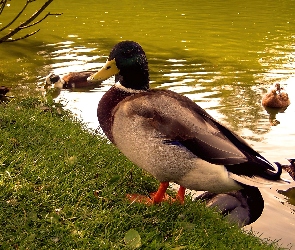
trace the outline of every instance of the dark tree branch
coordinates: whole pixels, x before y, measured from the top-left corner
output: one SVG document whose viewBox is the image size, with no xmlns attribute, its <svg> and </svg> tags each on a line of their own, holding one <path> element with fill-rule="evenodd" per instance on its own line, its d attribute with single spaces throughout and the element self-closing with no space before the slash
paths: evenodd
<svg viewBox="0 0 295 250">
<path fill-rule="evenodd" d="M 3 11 L 6 5 L 7 1 L 8 0 L 1 0 L 0 3 L 0 16 Z"/>
<path fill-rule="evenodd" d="M 10 39 L 4 42 L 13 42 L 24 39 L 33 35 L 40 31 L 40 29 L 37 30 L 31 33 L 27 34 L 24 36 L 14 39 Z"/>
<path fill-rule="evenodd" d="M 37 18 L 48 6 L 53 0 L 49 0 L 38 10 L 27 20 L 20 25 L 21 26 L 25 26 L 27 25 Z M 27 1 L 32 2 L 32 0 L 31 1 L 29 0 Z"/>
<path fill-rule="evenodd" d="M 6 25 L 0 29 L 0 33 L 2 31 L 14 23 L 18 18 L 24 11 L 30 2 L 33 2 L 29 0 L 27 0 L 27 1 L 23 8 L 16 16 L 13 20 Z M 7 0 L 5 2 L 6 5 Z M 5 5 L 3 8 L 4 10 Z"/>
<path fill-rule="evenodd" d="M 12 42 L 24 39 L 33 35 L 37 33 L 40 30 L 37 30 L 31 33 L 25 35 L 19 38 L 13 39 L 11 39 L 14 35 L 20 31 L 25 29 L 36 25 L 41 22 L 46 18 L 51 15 L 60 15 L 63 13 L 48 13 L 42 18 L 38 21 L 35 21 L 33 24 L 32 22 L 44 11 L 53 0 L 49 0 L 44 3 L 44 4 L 40 9 L 36 11 L 33 15 L 14 29 L 10 31 L 6 36 L 0 37 L 0 43 L 7 42 Z M 28 0 L 23 8 L 12 21 L 0 30 L 1 31 L 5 29 L 15 22 L 16 19 L 23 13 L 26 8 L 28 4 L 37 0 Z M 0 9 L 4 3 L 3 9 L 4 8 L 7 1 L 8 0 L 0 0 Z"/>
<path fill-rule="evenodd" d="M 52 13 L 48 12 L 44 17 L 34 23 L 30 24 L 26 26 L 22 26 L 21 29 L 25 29 L 33 26 L 41 22 L 46 18 L 51 15 L 57 16 L 55 15 L 61 15 L 61 13 Z"/>
</svg>

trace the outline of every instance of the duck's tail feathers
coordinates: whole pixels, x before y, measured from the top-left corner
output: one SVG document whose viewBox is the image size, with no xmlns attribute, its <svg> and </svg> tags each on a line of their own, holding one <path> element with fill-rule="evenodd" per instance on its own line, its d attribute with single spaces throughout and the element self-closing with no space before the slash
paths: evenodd
<svg viewBox="0 0 295 250">
<path fill-rule="evenodd" d="M 287 180 L 284 180 L 282 179 L 274 181 L 272 180 L 268 180 L 262 177 L 256 176 L 253 177 L 237 175 L 232 173 L 229 173 L 229 177 L 240 183 L 251 186 L 260 187 L 270 187 L 276 185 L 284 185 L 289 184 L 291 183 Z"/>
<path fill-rule="evenodd" d="M 270 170 L 268 170 L 259 176 L 257 175 L 253 176 L 239 175 L 229 172 L 229 177 L 240 183 L 251 186 L 262 187 L 264 187 L 276 185 L 281 185 L 290 184 L 290 181 L 282 179 L 280 177 L 282 173 L 282 166 L 280 163 L 276 162 L 275 163 L 277 167 L 277 172 L 274 172 Z"/>
<path fill-rule="evenodd" d="M 277 168 L 277 172 L 274 172 L 268 169 L 266 171 L 262 176 L 264 178 L 268 180 L 276 180 L 274 181 L 280 180 L 280 177 L 282 173 L 282 165 L 278 162 L 273 162 L 276 164 Z"/>
</svg>

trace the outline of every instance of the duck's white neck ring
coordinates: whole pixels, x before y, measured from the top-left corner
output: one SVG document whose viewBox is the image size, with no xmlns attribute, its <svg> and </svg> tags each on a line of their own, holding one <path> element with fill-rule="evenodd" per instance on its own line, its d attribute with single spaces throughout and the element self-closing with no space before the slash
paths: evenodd
<svg viewBox="0 0 295 250">
<path fill-rule="evenodd" d="M 119 89 L 125 92 L 132 93 L 141 93 L 147 91 L 145 90 L 138 90 L 130 88 L 127 88 L 123 86 L 120 82 L 116 82 L 114 86 Z"/>
</svg>

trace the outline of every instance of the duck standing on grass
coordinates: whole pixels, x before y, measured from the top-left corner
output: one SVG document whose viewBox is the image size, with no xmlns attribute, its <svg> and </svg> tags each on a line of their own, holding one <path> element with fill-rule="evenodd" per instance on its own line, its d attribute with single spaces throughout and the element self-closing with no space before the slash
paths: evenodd
<svg viewBox="0 0 295 250">
<path fill-rule="evenodd" d="M 286 108 L 290 105 L 290 101 L 288 95 L 284 90 L 279 83 L 277 83 L 263 96 L 262 100 L 262 104 L 264 107 L 275 108 Z"/>
<path fill-rule="evenodd" d="M 163 201 L 169 182 L 174 182 L 180 185 L 176 199 L 182 203 L 184 202 L 185 189 L 202 190 L 219 193 L 242 189 L 246 185 L 264 185 L 282 182 L 280 178 L 282 170 L 281 164 L 276 163 L 277 171 L 273 165 L 262 156 L 251 148 L 243 139 L 222 125 L 189 98 L 168 90 L 150 89 L 149 84 L 149 74 L 146 56 L 142 48 L 138 43 L 130 41 L 123 41 L 114 46 L 105 65 L 99 71 L 88 78 L 90 82 L 100 82 L 115 74 L 115 84 L 104 94 L 98 105 L 97 114 L 100 125 L 108 139 L 117 146 L 120 151 L 135 164 L 147 171 L 160 181 L 159 190 L 146 202 L 157 203 Z"/>
</svg>

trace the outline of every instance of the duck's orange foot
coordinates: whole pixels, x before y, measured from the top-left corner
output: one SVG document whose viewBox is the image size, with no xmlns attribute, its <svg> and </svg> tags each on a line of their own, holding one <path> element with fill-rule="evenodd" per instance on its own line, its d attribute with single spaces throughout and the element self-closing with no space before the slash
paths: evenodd
<svg viewBox="0 0 295 250">
<path fill-rule="evenodd" d="M 161 182 L 157 192 L 151 193 L 149 197 L 137 194 L 131 194 L 127 195 L 127 198 L 132 202 L 138 202 L 151 205 L 152 204 L 157 204 L 162 202 L 165 201 L 169 202 L 170 204 L 176 201 L 182 203 L 180 204 L 184 204 L 184 202 L 185 188 L 181 186 L 180 187 L 177 194 L 176 199 L 174 199 L 167 194 L 166 195 L 166 191 L 169 185 L 169 182 Z"/>
<path fill-rule="evenodd" d="M 157 192 L 154 192 L 149 194 L 153 202 L 153 204 L 158 204 L 162 202 L 167 202 L 171 204 L 171 203 L 175 202 L 175 199 L 170 196 L 166 193 L 165 193 L 159 202 L 156 198 Z"/>
<path fill-rule="evenodd" d="M 149 205 L 159 204 L 159 203 L 163 202 L 167 202 L 171 204 L 172 203 L 176 201 L 176 200 L 172 198 L 172 197 L 167 194 L 166 193 L 160 202 L 155 202 L 154 198 L 156 194 L 156 192 L 153 193 L 150 193 L 150 197 L 144 195 L 136 194 L 127 194 L 126 197 L 131 203 L 135 202 L 144 204 Z"/>
<path fill-rule="evenodd" d="M 151 205 L 153 204 L 153 200 L 150 198 L 146 196 L 138 194 L 127 194 L 126 197 L 131 203 L 137 202 L 138 203 L 142 203 L 147 205 Z"/>
</svg>

